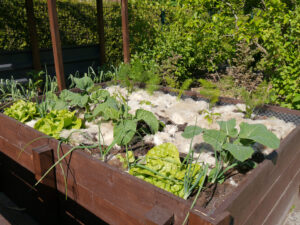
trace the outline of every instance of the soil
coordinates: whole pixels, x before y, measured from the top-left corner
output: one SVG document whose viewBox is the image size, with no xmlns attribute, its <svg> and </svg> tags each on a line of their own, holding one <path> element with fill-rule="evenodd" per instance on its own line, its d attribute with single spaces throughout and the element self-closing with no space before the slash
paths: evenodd
<svg viewBox="0 0 300 225">
<path fill-rule="evenodd" d="M 231 170 L 226 174 L 226 178 L 223 184 L 209 184 L 207 183 L 199 197 L 197 201 L 197 205 L 201 207 L 206 208 L 209 212 L 213 212 L 237 187 L 243 180 L 246 176 L 246 172 L 242 173 L 236 170 Z M 155 145 L 152 143 L 146 143 L 140 142 L 135 144 L 128 147 L 128 151 L 129 150 L 133 151 L 135 157 L 138 158 L 147 154 L 147 152 Z M 108 164 L 117 168 L 123 171 L 127 171 L 127 169 L 123 167 L 123 163 L 120 162 L 116 157 L 112 157 L 111 159 L 107 161 Z M 119 153 L 122 157 L 126 157 L 126 151 L 125 147 L 120 149 L 114 149 L 111 151 L 111 155 L 114 156 Z M 96 157 L 99 153 L 99 150 L 95 149 L 91 149 L 89 153 Z M 180 158 L 182 159 L 187 155 L 183 153 L 180 153 Z M 192 200 L 196 193 L 194 193 L 189 201 L 193 201 Z M 255 161 L 259 161 L 256 158 Z"/>
<path fill-rule="evenodd" d="M 230 195 L 245 178 L 246 174 L 239 173 L 239 172 L 235 170 L 236 171 L 231 171 L 227 176 L 226 180 L 221 184 L 208 184 L 202 192 L 197 201 L 196 205 L 205 208 L 211 213 Z M 236 183 L 234 184 L 236 185 L 232 185 L 232 182 Z"/>
<path fill-rule="evenodd" d="M 244 114 L 238 110 L 246 105 L 233 105 L 215 106 L 210 112 L 220 114 L 220 118 L 216 119 L 216 117 L 211 125 L 205 118 L 205 113 L 199 113 L 199 111 L 207 110 L 209 106 L 207 102 L 188 98 L 179 100 L 174 96 L 160 92 L 156 92 L 151 96 L 143 90 L 140 90 L 131 94 L 128 98 L 128 104 L 131 109 L 130 113 L 134 114 L 137 109 L 142 108 L 151 112 L 161 121 L 165 124 L 165 128 L 153 135 L 147 135 L 142 139 L 136 140 L 137 142 L 127 147 L 133 152 L 136 158 L 143 156 L 153 147 L 162 143 L 170 142 L 176 145 L 182 157 L 190 150 L 190 140 L 184 139 L 181 135 L 187 125 L 197 125 L 207 129 L 218 129 L 217 119 L 225 121 L 232 118 L 236 119 L 238 125 L 243 122 L 254 123 L 261 123 L 266 125 L 268 129 L 272 130 L 280 139 L 284 138 L 296 125 L 284 122 L 276 118 L 270 118 L 256 114 L 252 120 L 244 118 Z M 209 211 L 215 210 L 238 186 L 246 178 L 246 173 L 240 173 L 237 171 L 229 171 L 227 178 L 223 184 L 206 184 L 204 191 L 200 195 L 197 205 L 205 208 Z M 209 146 L 203 145 L 203 138 L 199 136 L 195 138 L 194 149 L 202 156 L 199 160 L 208 163 L 211 169 L 215 163 L 213 152 Z M 111 165 L 121 170 L 125 171 L 121 162 L 115 156 L 120 153 L 122 157 L 126 157 L 125 148 L 117 146 L 111 150 L 106 162 Z M 97 142 L 98 132 L 98 125 L 90 123 L 84 131 L 91 137 L 92 142 Z M 108 137 L 103 143 L 108 144 L 112 142 L 107 140 L 113 137 L 112 132 L 112 124 L 107 124 L 103 123 L 101 127 L 104 136 Z M 257 154 L 254 154 L 253 160 L 258 163 L 264 160 L 264 154 L 258 151 L 265 151 L 264 147 L 256 144 Z M 126 90 L 117 86 L 113 86 L 106 89 L 112 94 L 118 91 L 125 96 L 127 95 Z M 98 159 L 102 159 L 98 149 L 90 149 L 84 151 Z M 90 144 L 90 140 L 85 143 L 85 138 L 74 137 L 75 145 L 86 144 Z M 140 104 L 140 100 L 150 100 L 151 105 Z M 269 151 L 266 151 L 265 155 L 269 155 Z M 198 118 L 195 123 L 195 118 Z M 107 125 L 106 130 L 104 125 Z"/>
<path fill-rule="evenodd" d="M 135 158 L 138 158 L 142 156 L 145 156 L 150 149 L 154 147 L 154 144 L 152 143 L 146 143 L 140 142 L 128 147 L 128 150 L 133 151 Z M 126 168 L 124 168 L 122 163 L 117 158 L 113 157 L 113 158 L 107 161 L 108 164 L 118 168 L 119 169 L 123 171 L 126 171 Z M 124 148 L 120 148 L 122 149 L 114 149 L 110 152 L 113 153 L 110 155 L 114 156 L 118 154 L 119 154 L 123 157 L 126 157 L 126 149 Z"/>
</svg>

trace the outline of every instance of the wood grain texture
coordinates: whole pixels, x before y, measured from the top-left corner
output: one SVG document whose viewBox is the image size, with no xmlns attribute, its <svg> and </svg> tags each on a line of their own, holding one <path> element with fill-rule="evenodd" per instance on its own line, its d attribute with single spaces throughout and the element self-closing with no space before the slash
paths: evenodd
<svg viewBox="0 0 300 225">
<path fill-rule="evenodd" d="M 59 205 L 68 208 L 70 201 L 77 204 L 88 212 L 102 219 L 109 224 L 161 224 L 168 223 L 168 217 L 174 216 L 174 224 L 181 224 L 190 208 L 191 200 L 184 200 L 172 194 L 117 169 L 79 150 L 75 150 L 62 161 L 63 172 L 59 167 L 54 171 L 56 187 L 61 195 L 65 194 L 65 174 L 67 183 L 67 189 L 69 200 L 65 201 L 60 197 Z M 299 126 L 282 141 L 279 149 L 273 152 L 268 158 L 248 174 L 246 178 L 226 200 L 213 212 L 208 212 L 204 208 L 197 207 L 190 212 L 190 224 L 214 225 L 241 224 L 247 225 L 261 223 L 270 224 L 279 218 L 275 216 L 285 212 L 292 194 L 284 190 L 296 191 L 299 186 L 300 154 L 300 128 Z M 50 166 L 50 149 L 56 149 L 52 153 L 52 164 L 72 147 L 62 143 L 57 153 L 58 140 L 53 139 L 42 139 L 29 145 L 24 151 L 23 157 L 17 158 L 17 154 L 30 140 L 44 135 L 39 132 L 0 113 L 0 151 L 26 168 L 36 174 L 37 178 Z M 75 218 L 79 218 L 81 212 L 72 210 L 67 213 Z M 166 211 L 159 215 L 157 207 Z M 50 146 L 45 148 L 33 149 L 44 145 Z M 19 177 L 23 176 L 14 172 Z M 197 95 L 195 92 L 190 95 Z M 51 186 L 55 189 L 55 185 Z"/>
<path fill-rule="evenodd" d="M 165 208 L 158 206 L 160 205 L 155 205 L 150 211 L 146 213 L 145 218 L 146 216 L 146 224 L 149 225 L 169 225 L 173 224 L 174 220 L 174 216 L 173 213 Z"/>
<path fill-rule="evenodd" d="M 123 43 L 123 47 L 124 63 L 129 63 L 130 61 L 130 57 L 129 36 L 129 32 L 128 15 L 128 0 L 121 0 L 121 7 L 122 25 L 122 31 Z"/>
<path fill-rule="evenodd" d="M 274 184 L 284 172 L 290 165 L 290 164 L 286 162 L 292 162 L 296 157 L 295 153 L 300 153 L 299 145 L 300 127 L 297 127 L 294 131 L 289 134 L 282 142 L 279 149 L 276 151 L 274 153 L 270 160 L 266 160 L 262 163 L 257 166 L 257 168 L 250 172 L 244 182 L 240 184 L 237 188 L 219 207 L 215 212 L 217 214 L 222 212 L 227 209 L 233 217 L 236 224 L 242 224 L 248 217 L 250 212 L 251 212 L 256 208 L 260 201 L 263 201 L 266 194 Z M 289 184 L 290 180 L 284 180 L 286 181 L 280 185 L 283 187 Z M 294 168 L 291 175 L 296 174 L 298 169 Z M 270 209 L 274 206 L 270 203 L 266 206 Z M 299 168 L 299 163 L 296 167 Z"/>
<path fill-rule="evenodd" d="M 59 90 L 61 91 L 66 88 L 64 73 L 63 59 L 62 54 L 61 42 L 60 38 L 58 22 L 58 18 L 56 8 L 56 0 L 47 0 L 48 10 L 49 19 L 51 35 L 52 44 L 54 60 L 56 76 Z"/>
</svg>

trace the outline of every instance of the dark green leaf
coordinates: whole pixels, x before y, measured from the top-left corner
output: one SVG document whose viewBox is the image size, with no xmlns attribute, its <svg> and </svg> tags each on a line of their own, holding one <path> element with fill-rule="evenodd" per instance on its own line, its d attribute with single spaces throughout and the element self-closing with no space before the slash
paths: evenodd
<svg viewBox="0 0 300 225">
<path fill-rule="evenodd" d="M 198 135 L 202 133 L 203 131 L 203 129 L 197 126 L 187 126 L 182 134 L 181 133 L 182 137 L 183 137 L 187 139 L 189 139 L 193 138 L 193 137 Z"/>
<path fill-rule="evenodd" d="M 131 141 L 134 136 L 136 132 L 136 128 L 137 124 L 134 120 L 129 120 L 125 121 L 122 121 L 116 125 L 114 127 L 114 139 L 118 145 L 122 146 L 126 145 Z"/>
<path fill-rule="evenodd" d="M 246 146 L 235 144 L 229 143 L 225 143 L 222 147 L 228 151 L 232 154 L 234 158 L 242 162 L 250 158 L 254 152 L 253 148 L 249 147 L 250 146 Z"/>
<path fill-rule="evenodd" d="M 235 128 L 236 124 L 236 120 L 234 119 L 230 119 L 232 120 L 224 121 L 218 121 L 219 127 L 220 125 L 220 130 L 224 132 L 227 136 L 233 137 L 237 137 L 238 133 L 237 129 Z"/>
<path fill-rule="evenodd" d="M 220 151 L 222 150 L 222 146 L 226 139 L 226 134 L 224 132 L 216 130 L 204 130 L 203 138 L 205 142 L 206 142 L 212 146 L 212 147 L 218 151 Z"/>
<path fill-rule="evenodd" d="M 88 90 L 94 86 L 94 84 L 93 80 L 89 77 L 86 76 L 82 78 L 74 78 L 74 81 L 76 85 L 76 88 L 78 88 L 82 90 L 87 92 Z"/>
<path fill-rule="evenodd" d="M 275 149 L 279 147 L 280 141 L 276 136 L 263 125 L 261 124 L 249 124 L 244 122 L 240 124 L 240 132 L 239 137 L 242 139 L 249 139 L 254 141 L 271 148 Z"/>
<path fill-rule="evenodd" d="M 156 133 L 158 131 L 159 127 L 159 122 L 153 113 L 149 111 L 147 111 L 143 109 L 138 109 L 136 112 L 135 118 L 139 121 L 144 121 L 150 128 L 152 132 L 152 133 Z"/>
</svg>

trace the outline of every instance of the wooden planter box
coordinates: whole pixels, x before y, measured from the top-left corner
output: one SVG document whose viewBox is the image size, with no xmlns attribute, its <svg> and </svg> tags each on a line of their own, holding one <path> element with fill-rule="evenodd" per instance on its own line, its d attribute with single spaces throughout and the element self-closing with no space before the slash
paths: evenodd
<svg viewBox="0 0 300 225">
<path fill-rule="evenodd" d="M 264 161 L 248 174 L 246 178 L 235 190 L 214 212 L 210 212 L 203 208 L 197 206 L 192 210 L 189 210 L 192 200 L 185 200 L 132 176 L 96 159 L 80 150 L 75 151 L 62 162 L 67 179 L 67 190 L 68 200 L 65 199 L 65 183 L 61 168 L 57 166 L 37 187 L 33 185 L 41 176 L 58 158 L 58 151 L 60 156 L 72 147 L 64 144 L 57 151 L 58 141 L 52 138 L 43 138 L 31 144 L 19 154 L 23 147 L 33 139 L 45 135 L 38 131 L 0 113 L 0 190 L 6 194 L 22 207 L 26 207 L 28 212 L 35 215 L 37 220 L 42 221 L 42 224 L 100 224 L 104 223 L 115 224 L 182 224 L 186 214 L 190 211 L 189 221 L 191 225 L 201 224 L 206 225 L 212 224 L 217 225 L 242 224 L 246 225 L 261 224 L 280 224 L 283 217 L 289 209 L 294 195 L 298 193 L 300 182 L 300 125 L 295 129 L 282 141 L 279 149 L 275 151 Z M 299 111 L 285 109 L 278 107 L 267 107 L 272 111 L 300 117 Z M 226 103 L 236 103 L 235 100 L 223 98 L 221 100 Z M 185 92 L 189 96 L 199 97 L 195 92 Z M 170 91 L 164 88 L 161 90 Z"/>
</svg>

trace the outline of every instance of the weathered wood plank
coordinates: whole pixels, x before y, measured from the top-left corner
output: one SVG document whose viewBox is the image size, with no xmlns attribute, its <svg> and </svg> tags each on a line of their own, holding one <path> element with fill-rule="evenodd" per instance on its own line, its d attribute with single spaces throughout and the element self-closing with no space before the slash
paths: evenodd
<svg viewBox="0 0 300 225">
<path fill-rule="evenodd" d="M 51 170 L 47 176 L 43 178 L 41 182 L 37 186 L 39 197 L 44 203 L 45 211 L 45 224 L 59 224 L 59 203 L 57 190 L 56 185 L 55 169 Z M 44 145 L 33 149 L 33 160 L 35 175 L 36 180 L 39 180 L 52 165 L 54 164 L 53 151 L 48 145 Z"/>
<path fill-rule="evenodd" d="M 172 212 L 165 208 L 158 206 L 160 205 L 156 205 L 145 215 L 146 219 L 146 224 L 149 225 L 169 225 L 173 224 L 174 220 L 174 216 Z"/>
<path fill-rule="evenodd" d="M 285 162 L 292 162 L 295 156 L 295 152 L 299 152 L 298 146 L 299 144 L 300 127 L 297 127 L 294 131 L 285 138 L 282 142 L 279 149 L 273 154 L 272 160 L 266 160 L 262 163 L 257 166 L 257 168 L 249 173 L 247 179 L 237 187 L 235 191 L 221 204 L 215 212 L 215 214 L 221 213 L 225 210 L 229 211 L 237 224 L 241 224 L 248 216 L 249 210 L 252 211 L 257 205 L 259 201 L 263 198 L 265 194 L 280 175 L 282 173 L 287 169 L 289 164 Z"/>
<path fill-rule="evenodd" d="M 252 211 L 248 211 L 248 218 L 245 220 L 244 225 L 259 224 L 276 224 L 276 221 L 280 221 L 280 219 L 284 216 L 285 210 L 289 210 L 288 206 L 289 206 L 293 196 L 297 193 L 297 188 L 300 183 L 299 175 L 300 171 L 299 167 L 300 163 L 300 151 L 297 152 L 299 153 L 295 155 L 295 159 L 289 163 L 288 162 L 289 167 L 285 171 L 281 173 L 276 181 L 268 187 L 270 188 L 261 199 L 257 202 L 256 208 Z M 279 212 L 275 214 L 271 212 L 274 211 L 273 210 Z M 265 221 L 273 221 L 273 223 L 269 223 Z"/>
</svg>

